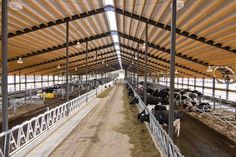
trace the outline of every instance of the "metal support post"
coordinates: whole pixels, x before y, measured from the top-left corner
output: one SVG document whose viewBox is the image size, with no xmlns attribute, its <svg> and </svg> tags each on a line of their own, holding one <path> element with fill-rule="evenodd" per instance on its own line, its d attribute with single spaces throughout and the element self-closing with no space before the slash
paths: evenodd
<svg viewBox="0 0 236 157">
<path fill-rule="evenodd" d="M 34 84 L 34 89 L 36 89 L 36 77 L 34 73 L 33 78 L 34 76 L 34 82 L 33 80 Z"/>
<path fill-rule="evenodd" d="M 170 53 L 171 51 L 170 62 L 170 99 L 169 116 L 169 120 L 168 131 L 170 138 L 172 138 L 173 140 L 174 134 L 173 122 L 174 120 L 174 85 L 175 79 L 174 81 L 175 75 L 175 54 L 176 36 L 176 0 L 172 0 L 172 4 L 171 21 L 171 48 Z"/>
<path fill-rule="evenodd" d="M 194 90 L 196 90 L 196 77 L 194 77 Z"/>
<path fill-rule="evenodd" d="M 97 81 L 98 83 L 97 78 L 97 68 L 95 71 L 95 78 L 96 82 L 95 86 L 96 90 L 96 96 L 97 94 Z M 97 51 L 96 49 L 96 53 L 95 56 L 96 54 L 95 59 L 96 65 L 97 67 Z"/>
<path fill-rule="evenodd" d="M 53 85 L 55 85 L 55 74 L 53 74 Z"/>
<path fill-rule="evenodd" d="M 69 22 L 66 22 L 66 101 L 69 102 L 69 85 L 68 81 L 69 77 L 68 79 L 69 75 Z"/>
<path fill-rule="evenodd" d="M 215 98 L 215 79 L 213 76 L 212 80 L 213 78 L 213 82 L 212 93 L 212 97 Z M 214 110 L 215 108 L 215 99 L 214 100 Z"/>
<path fill-rule="evenodd" d="M 16 90 L 16 74 L 14 74 L 14 93 Z"/>
<path fill-rule="evenodd" d="M 21 70 L 19 70 L 19 91 L 21 91 Z"/>
<path fill-rule="evenodd" d="M 88 84 L 87 80 L 88 68 L 87 62 L 88 64 L 88 41 L 86 41 L 86 94 L 88 91 L 88 85 L 87 82 Z M 86 97 L 86 103 L 88 100 L 88 94 Z"/>
<path fill-rule="evenodd" d="M 43 88 L 43 74 L 41 74 L 41 88 Z"/>
<path fill-rule="evenodd" d="M 230 99 L 229 98 L 229 81 L 227 81 L 226 84 L 226 100 Z"/>
<path fill-rule="evenodd" d="M 8 129 L 8 68 L 7 64 L 8 56 L 8 28 L 8 18 L 7 20 L 8 14 L 8 0 L 2 0 L 2 10 L 1 25 L 1 29 L 2 35 L 1 39 L 2 53 L 2 81 L 1 79 L 2 87 L 2 131 L 7 131 Z M 3 142 L 3 148 L 4 156 L 7 157 L 9 156 L 9 136 L 7 135 L 5 140 Z"/>
<path fill-rule="evenodd" d="M 148 23 L 146 23 L 146 34 L 145 45 L 146 43 L 145 50 L 145 70 L 144 85 L 144 104 L 147 105 L 147 58 L 148 44 Z"/>
<path fill-rule="evenodd" d="M 179 77 L 177 77 L 177 89 L 179 86 Z"/>
<path fill-rule="evenodd" d="M 203 76 L 202 83 L 202 93 L 204 96 L 205 84 L 205 78 Z"/>
<path fill-rule="evenodd" d="M 27 75 L 25 73 L 25 99 L 26 101 L 27 93 Z"/>
<path fill-rule="evenodd" d="M 184 88 L 184 78 L 182 76 L 182 88 Z"/>
<path fill-rule="evenodd" d="M 49 74 L 47 78 L 49 79 L 47 79 L 48 81 L 48 88 L 49 86 L 49 82 L 50 82 L 49 78 Z"/>
<path fill-rule="evenodd" d="M 188 76 L 187 84 L 188 90 L 189 88 L 189 78 Z"/>
<path fill-rule="evenodd" d="M 136 69 L 137 77 L 137 87 L 138 89 L 139 79 L 139 42 L 138 44 L 138 48 L 137 59 L 136 65 L 137 71 Z"/>
</svg>

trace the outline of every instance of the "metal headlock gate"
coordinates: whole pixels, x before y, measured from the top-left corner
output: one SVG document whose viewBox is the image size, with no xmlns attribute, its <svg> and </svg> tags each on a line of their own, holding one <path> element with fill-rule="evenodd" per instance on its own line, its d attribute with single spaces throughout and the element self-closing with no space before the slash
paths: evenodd
<svg viewBox="0 0 236 157">
<path fill-rule="evenodd" d="M 206 113 L 205 108 L 201 109 L 199 109 L 195 106 L 192 107 L 197 111 L 210 117 L 219 121 L 223 123 L 225 123 L 229 125 L 235 129 L 236 129 L 236 124 L 231 122 L 233 121 L 232 120 L 228 120 L 228 116 L 226 115 L 221 114 L 218 116 L 216 115 L 212 112 L 207 112 Z M 152 86 L 161 87 L 165 88 L 169 86 L 165 86 L 158 84 L 156 84 L 152 83 Z M 209 100 L 213 102 L 214 102 L 214 100 L 212 101 L 210 96 L 207 96 L 203 95 L 203 97 L 205 100 Z M 177 89 L 179 88 L 174 88 Z M 223 103 L 222 105 L 224 105 Z M 227 106 L 226 104 L 225 106 Z"/>
<path fill-rule="evenodd" d="M 135 91 L 129 82 L 127 82 L 129 86 L 133 91 L 134 92 L 134 96 L 138 98 L 139 102 L 137 105 L 138 108 L 140 112 L 144 110 L 145 110 L 145 112 L 149 114 L 150 118 L 150 122 L 148 125 L 149 129 L 150 129 L 152 134 L 154 137 L 155 141 L 158 145 L 163 156 L 168 157 L 184 157 L 181 153 L 179 149 L 173 142 L 173 141 L 166 132 L 155 118 L 154 116 L 148 109 L 140 97 Z"/>
<path fill-rule="evenodd" d="M 43 113 L 33 118 L 28 121 L 23 122 L 22 124 L 18 125 L 7 131 L 1 133 L 0 136 L 0 142 L 2 146 L 0 149 L 0 157 L 4 157 L 6 148 L 6 145 L 3 145 L 4 142 L 4 144 L 9 143 L 9 156 L 13 155 L 17 152 L 23 149 L 28 145 L 29 145 L 35 140 L 39 138 L 57 124 L 66 118 L 68 114 L 76 113 L 77 109 L 88 100 L 96 97 L 96 94 L 98 94 L 102 92 L 105 87 L 114 82 L 112 81 L 99 87 L 93 90 L 67 102 L 57 107 Z M 8 140 L 10 142 L 5 142 Z"/>
</svg>

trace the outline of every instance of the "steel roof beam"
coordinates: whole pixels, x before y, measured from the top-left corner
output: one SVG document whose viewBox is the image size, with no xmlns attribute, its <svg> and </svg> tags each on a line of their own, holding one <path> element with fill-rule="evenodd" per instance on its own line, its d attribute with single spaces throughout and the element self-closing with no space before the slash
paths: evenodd
<svg viewBox="0 0 236 157">
<path fill-rule="evenodd" d="M 55 68 L 55 66 L 51 66 L 51 67 L 46 68 L 35 71 L 29 73 L 27 74 L 32 74 L 33 73 L 42 71 L 47 70 L 54 68 Z M 78 59 L 74 61 L 69 62 L 69 64 L 71 64 L 77 62 L 85 61 L 87 59 L 85 58 L 82 58 Z M 96 57 L 101 57 L 101 56 L 105 55 L 116 52 L 113 50 L 114 51 L 110 51 L 103 53 L 100 54 Z M 90 59 L 94 57 L 95 56 L 89 56 L 88 59 Z M 65 65 L 65 63 L 60 65 L 63 65 L 61 66 Z M 84 54 L 87 52 L 83 53 Z M 88 52 L 90 52 L 89 50 Z M 91 52 L 93 52 L 92 50 Z M 92 60 L 91 62 L 93 62 Z"/>
<path fill-rule="evenodd" d="M 88 70 L 92 71 L 96 70 L 100 70 L 101 71 L 102 69 L 102 72 L 105 68 L 98 65 L 96 65 L 88 67 Z M 86 72 L 86 68 L 84 68 L 79 71 L 74 72 L 76 71 L 73 71 L 70 73 L 72 74 L 82 74 Z M 116 59 L 112 59 L 108 62 L 110 65 L 110 66 L 114 64 L 116 65 L 117 64 L 118 65 L 119 64 L 117 60 L 116 62 Z M 108 70 L 112 71 L 110 69 L 110 68 Z"/>
<path fill-rule="evenodd" d="M 135 19 L 142 22 L 147 23 L 158 28 L 164 29 L 165 30 L 170 31 L 171 27 L 170 25 L 166 25 L 157 21 L 152 20 L 142 16 L 123 10 L 119 8 L 115 8 L 114 6 L 108 5 L 109 6 L 105 6 L 105 8 L 100 8 L 86 12 L 79 14 L 74 15 L 69 17 L 64 17 L 66 18 L 59 19 L 45 23 L 39 24 L 40 25 L 29 27 L 31 28 L 26 28 L 22 30 L 17 30 L 16 32 L 12 33 L 8 33 L 8 38 L 9 38 L 13 37 L 32 32 L 39 30 L 40 30 L 68 22 L 95 15 L 106 12 L 104 11 L 106 10 L 110 10 L 114 11 L 119 14 L 130 18 Z M 223 46 L 223 44 L 221 43 L 216 43 L 215 41 L 211 40 L 207 40 L 206 38 L 199 36 L 195 34 L 192 34 L 188 32 L 177 28 L 176 31 L 176 33 L 180 35 L 209 45 L 229 52 L 236 53 L 236 49 L 234 49 L 232 50 L 230 46 Z"/>
<path fill-rule="evenodd" d="M 189 38 L 200 42 L 217 48 L 220 49 L 230 52 L 235 54 L 236 53 L 236 49 L 233 49 L 229 46 L 223 46 L 223 44 L 221 43 L 216 42 L 213 40 L 208 40 L 204 37 L 199 36 L 196 34 L 191 34 L 190 32 L 186 31 L 176 28 L 176 33 L 187 38 Z M 115 8 L 112 6 L 106 6 L 108 7 L 112 7 L 116 10 L 114 11 L 119 14 L 142 22 L 147 23 L 155 27 L 163 29 L 169 31 L 171 30 L 171 26 L 169 25 L 164 24 L 145 17 L 140 15 L 135 14 L 121 9 L 119 8 Z"/>
<path fill-rule="evenodd" d="M 12 33 L 13 32 L 9 33 L 8 34 L 8 38 L 9 38 L 25 34 L 32 32 L 34 32 L 38 30 L 40 30 L 54 26 L 62 24 L 68 22 L 73 21 L 84 18 L 95 15 L 105 12 L 104 8 L 100 8 L 93 10 L 81 13 L 82 14 L 77 14 L 60 19 L 55 20 L 47 22 L 48 23 L 42 23 L 36 26 L 33 26 L 29 28 L 26 28 L 22 30 L 17 30 L 16 32 Z"/>
<path fill-rule="evenodd" d="M 157 65 L 155 68 L 158 70 L 164 71 L 163 70 L 163 69 L 159 68 L 159 67 L 156 67 L 158 66 L 160 66 L 167 69 L 164 69 L 165 70 L 168 69 L 169 69 L 169 67 L 161 64 L 159 63 L 157 64 L 156 62 L 148 60 L 148 62 L 150 63 L 148 63 L 147 63 L 150 69 L 150 67 L 154 67 L 153 66 L 154 65 L 148 64 L 151 63 Z M 128 57 L 124 55 L 121 54 L 123 58 L 124 56 L 127 60 L 128 59 L 129 62 L 133 60 L 133 58 L 132 57 Z M 125 53 L 124 54 L 132 56 L 130 53 L 123 51 L 121 51 L 121 53 Z M 183 75 L 193 76 L 191 75 L 181 71 L 180 69 L 179 72 L 185 74 Z M 142 61 L 141 63 L 143 63 L 139 65 L 143 66 L 144 64 Z M 143 59 L 143 57 L 140 58 Z"/>
<path fill-rule="evenodd" d="M 182 55 L 181 53 L 176 52 L 176 56 L 182 59 L 184 59 L 194 63 L 199 64 L 203 66 L 209 66 L 207 65 L 209 64 L 202 61 L 197 60 L 199 59 L 194 59 L 191 57 L 187 57 L 186 55 Z M 119 36 L 124 38 L 127 39 L 134 41 L 138 43 L 144 43 L 144 40 L 140 39 L 137 38 L 120 32 L 118 32 Z M 164 52 L 168 54 L 170 54 L 170 49 L 166 49 L 165 47 L 162 47 L 158 45 L 156 45 L 153 43 L 148 42 L 148 46 L 154 49 Z"/>
<path fill-rule="evenodd" d="M 194 72 L 200 74 L 204 76 L 211 77 L 211 76 L 196 70 L 182 65 L 177 63 L 175 65 L 180 68 L 186 69 L 186 70 Z M 155 59 L 166 63 L 169 64 L 169 61 L 165 59 L 161 58 L 160 57 L 148 54 L 147 55 L 147 56 L 153 59 Z M 138 49 L 133 48 L 122 44 L 120 44 L 121 47 L 137 52 L 138 52 Z M 139 52 L 140 54 L 145 55 L 144 52 L 140 51 Z"/>
<path fill-rule="evenodd" d="M 66 56 L 61 56 L 63 57 L 60 57 L 53 59 L 42 62 L 35 64 L 30 65 L 25 67 L 16 69 L 9 72 L 13 72 L 26 69 L 31 68 L 38 66 L 39 66 L 55 62 L 66 59 Z M 88 50 L 89 53 L 93 52 L 97 50 L 97 51 L 112 47 L 115 45 L 113 44 L 109 44 L 107 45 L 106 45 L 99 47 Z M 80 52 L 69 55 L 69 58 L 74 57 L 76 57 L 86 54 L 86 51 L 81 51 L 83 52 Z"/>
<path fill-rule="evenodd" d="M 49 67 L 44 69 L 41 69 L 37 71 L 30 72 L 30 73 L 34 73 L 47 70 L 53 69 L 57 68 L 54 66 L 53 67 Z M 71 69 L 77 67 L 75 66 L 80 66 L 81 64 L 81 66 L 85 64 L 86 63 L 82 63 L 80 64 L 74 65 L 68 68 Z M 103 57 L 105 58 L 100 58 L 99 61 L 101 61 L 108 58 L 116 56 L 114 55 L 110 55 L 112 56 Z M 84 61 L 86 60 L 84 59 L 80 59 L 78 60 L 72 62 L 74 63 Z M 101 54 L 101 56 L 104 55 L 111 53 L 109 52 Z M 59 70 L 54 71 L 56 70 L 48 72 L 49 73 L 53 73 Z M 91 63 L 95 62 L 92 60 L 93 61 L 89 61 L 88 64 Z M 62 70 L 63 70 L 63 68 L 59 69 Z M 92 58 L 91 56 L 90 58 Z M 63 65 L 65 65 L 64 63 Z"/>
<path fill-rule="evenodd" d="M 9 59 L 8 58 L 8 62 L 14 61 L 18 60 L 19 57 L 24 58 L 32 57 L 46 53 L 47 53 L 58 50 L 65 48 L 66 48 L 66 43 L 65 43 L 58 45 L 54 46 L 44 49 L 28 53 L 25 54 L 20 56 L 13 57 Z M 99 39 L 110 36 L 111 34 L 111 32 L 106 32 L 104 33 L 98 34 L 93 36 L 87 37 L 86 38 L 73 41 L 69 42 L 69 46 L 73 46 L 77 44 L 77 42 L 83 43 L 85 42 Z"/>
<path fill-rule="evenodd" d="M 73 68 L 80 66 L 78 72 L 81 70 L 86 70 L 86 68 L 85 64 L 79 64 L 75 65 L 69 68 L 70 72 L 71 75 L 71 72 L 75 72 L 75 71 L 71 69 L 75 69 Z M 107 59 L 106 63 L 110 63 L 112 60 L 113 62 L 117 60 L 117 56 L 116 55 L 112 55 L 114 56 L 110 56 L 103 59 Z M 101 65 L 102 64 L 97 64 L 90 61 L 90 62 L 87 63 L 89 64 L 90 63 L 94 63 L 89 65 L 88 66 L 88 68 L 96 67 L 96 66 L 100 67 Z M 51 72 L 53 73 L 60 73 L 58 70 L 56 71 Z M 62 71 L 66 69 L 64 68 L 59 70 L 61 71 L 62 69 Z"/>
</svg>

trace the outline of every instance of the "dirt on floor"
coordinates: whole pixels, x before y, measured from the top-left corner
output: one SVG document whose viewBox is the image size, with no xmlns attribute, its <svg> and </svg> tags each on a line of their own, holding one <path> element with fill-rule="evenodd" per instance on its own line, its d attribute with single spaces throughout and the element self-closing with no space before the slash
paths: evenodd
<svg viewBox="0 0 236 157">
<path fill-rule="evenodd" d="M 127 91 L 124 87 L 123 92 L 123 102 L 124 100 L 123 111 L 121 112 L 125 117 L 125 121 L 122 122 L 120 127 L 114 129 L 126 135 L 130 138 L 129 142 L 134 146 L 131 150 L 132 154 L 131 152 L 132 157 L 159 157 L 160 155 L 155 146 L 144 123 L 139 123 L 137 120 L 137 115 L 139 112 L 137 107 L 129 104 Z"/>
<path fill-rule="evenodd" d="M 180 137 L 174 139 L 175 144 L 179 147 L 182 154 L 187 157 L 235 157 L 236 153 L 236 145 L 235 143 L 216 131 L 210 128 L 206 125 L 200 121 L 192 117 L 185 113 L 181 120 L 181 126 Z"/>
<path fill-rule="evenodd" d="M 113 87 L 110 87 L 106 89 L 101 93 L 97 95 L 97 98 L 103 98 L 109 95 L 109 94 L 112 90 Z"/>
<path fill-rule="evenodd" d="M 95 107 L 86 117 L 72 132 L 55 150 L 50 156 L 53 157 L 86 157 L 131 157 L 131 148 L 133 148 L 133 145 L 129 143 L 129 136 L 125 135 L 114 130 L 113 128 L 120 127 L 122 122 L 124 121 L 124 115 L 120 113 L 123 109 L 123 103 L 122 98 L 123 86 L 115 86 L 112 90 L 107 97 L 101 98 L 99 102 Z"/>
<path fill-rule="evenodd" d="M 236 128 L 227 123 L 225 123 L 213 117 L 207 115 L 203 113 L 190 112 L 186 113 L 193 117 L 197 119 L 202 122 L 209 127 L 217 131 L 230 139 L 236 143 Z"/>
</svg>

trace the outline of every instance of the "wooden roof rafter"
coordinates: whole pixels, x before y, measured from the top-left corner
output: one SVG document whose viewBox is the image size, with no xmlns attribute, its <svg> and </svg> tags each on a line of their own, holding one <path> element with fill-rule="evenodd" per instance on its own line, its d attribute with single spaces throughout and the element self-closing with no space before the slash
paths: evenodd
<svg viewBox="0 0 236 157">
<path fill-rule="evenodd" d="M 206 38 L 204 37 L 202 37 L 196 34 L 192 34 L 184 30 L 183 30 L 176 28 L 176 33 L 187 38 L 189 38 L 203 43 L 208 45 L 213 46 L 220 49 L 236 54 L 236 49 L 232 49 L 230 46 L 221 46 L 224 44 L 217 42 L 216 43 L 213 39 L 211 40 L 206 40 Z M 114 8 L 116 13 L 117 13 L 126 17 L 131 17 L 129 18 L 135 19 L 142 22 L 149 24 L 155 27 L 163 29 L 169 31 L 171 30 L 171 26 L 169 25 L 164 24 L 157 21 L 152 20 L 142 16 L 123 10 L 119 8 Z M 110 6 L 108 7 L 112 7 L 114 6 Z"/>
<path fill-rule="evenodd" d="M 32 57 L 37 55 L 41 55 L 42 54 L 47 53 L 58 50 L 65 48 L 66 48 L 66 43 L 62 43 L 64 44 L 57 45 L 44 49 L 33 52 L 30 52 L 19 56 L 13 57 L 8 59 L 8 62 L 14 61 L 18 60 L 19 57 L 24 58 Z M 83 43 L 94 40 L 100 39 L 111 35 L 111 33 L 110 32 L 106 32 L 104 33 L 95 35 L 88 37 L 87 37 L 83 39 L 76 40 L 69 42 L 69 46 L 74 46 L 78 43 L 77 42 Z"/>
<path fill-rule="evenodd" d="M 22 30 L 17 30 L 17 31 L 13 33 L 13 32 L 8 33 L 8 38 L 14 37 L 28 33 L 29 33 L 40 30 L 54 26 L 56 26 L 64 23 L 73 21 L 84 18 L 91 16 L 92 16 L 105 12 L 104 8 L 99 8 L 94 10 L 93 10 L 74 15 L 60 19 L 54 20 L 55 21 L 51 21 L 44 23 L 42 23 L 36 26 L 36 25 L 29 28 L 26 28 Z"/>
<path fill-rule="evenodd" d="M 191 71 L 205 76 L 210 77 L 209 75 L 199 71 L 191 68 L 189 67 L 184 66 L 180 64 L 176 63 L 175 65 L 178 67 L 185 69 L 189 71 Z M 148 54 L 147 55 L 147 56 L 153 59 L 155 59 L 169 64 L 169 61 L 165 59 L 160 58 L 160 57 Z M 121 47 L 134 51 L 136 51 L 137 53 L 138 49 L 137 49 L 124 45 L 120 44 Z M 143 52 L 139 50 L 139 54 L 140 55 L 145 55 L 145 52 Z M 122 53 L 122 50 L 121 51 Z"/>
<path fill-rule="evenodd" d="M 78 69 L 80 70 L 85 68 L 86 70 L 85 64 L 79 64 L 69 67 L 69 74 L 74 71 L 74 68 L 80 66 L 82 66 Z M 117 60 L 117 56 L 115 55 L 111 55 L 113 56 L 106 57 L 103 59 L 107 59 L 106 63 L 109 63 L 111 61 L 116 61 Z M 94 61 L 90 61 L 89 63 L 88 61 L 88 65 L 87 68 L 90 68 L 96 66 L 102 66 L 98 64 L 93 62 Z M 58 73 L 60 71 L 64 71 L 65 69 L 66 68 L 61 68 L 61 69 L 50 72 L 51 73 Z M 91 63 L 93 64 L 90 64 Z"/>
<path fill-rule="evenodd" d="M 32 68 L 34 67 L 43 65 L 48 64 L 62 60 L 66 59 L 66 56 L 61 56 L 63 57 L 54 58 L 56 59 L 47 60 L 43 62 L 38 63 L 24 67 L 12 70 L 13 71 L 9 71 L 9 72 L 13 72 L 21 70 L 26 70 L 24 69 Z M 91 53 L 92 52 L 101 50 L 112 47 L 115 45 L 113 44 L 106 44 L 108 45 L 104 45 L 96 48 L 90 49 L 89 48 L 88 53 Z M 86 51 L 81 51 L 83 52 L 74 53 L 70 55 L 69 56 L 70 60 L 73 57 L 78 57 L 83 55 L 87 53 Z"/>
<path fill-rule="evenodd" d="M 84 59 L 80 59 L 76 61 L 73 61 L 73 63 L 79 62 L 80 63 L 79 64 L 73 64 L 71 67 L 69 64 L 69 69 L 76 68 L 74 67 L 81 66 L 85 66 L 85 62 L 83 63 L 81 63 L 80 62 L 85 61 L 86 61 L 86 59 L 82 58 Z M 110 56 L 105 56 L 105 55 L 110 54 L 112 53 L 109 52 L 105 53 L 104 53 L 99 56 L 104 56 L 106 57 L 101 58 L 101 57 L 97 60 L 101 62 L 102 60 L 111 58 L 112 57 L 116 57 L 116 54 L 108 55 Z M 48 73 L 52 73 L 56 71 L 58 71 L 58 68 L 57 70 L 53 70 L 57 68 L 54 66 L 53 67 L 49 67 L 44 69 L 40 69 L 42 70 L 32 72 L 32 73 L 36 73 L 36 72 L 49 70 L 51 70 L 46 72 Z M 89 63 L 87 64 L 94 63 L 94 60 L 92 60 L 87 62 Z M 92 57 L 88 58 L 90 57 L 87 58 L 90 59 L 94 57 Z M 61 70 L 65 69 L 63 68 L 59 69 Z M 61 65 L 63 66 L 66 64 Z"/>
<path fill-rule="evenodd" d="M 157 68 L 158 69 L 163 71 L 164 70 L 169 69 L 169 67 L 161 64 L 159 63 L 157 64 L 156 62 L 148 60 L 150 61 L 147 62 L 148 66 Z M 129 62 L 133 60 L 133 58 L 125 56 L 122 54 L 122 57 L 126 57 L 124 58 L 129 59 Z M 191 75 L 181 71 L 180 69 L 179 72 L 185 74 L 183 75 L 193 76 Z M 120 51 L 123 53 L 127 55 L 132 55 L 124 51 Z M 142 62 L 144 59 L 143 55 L 142 58 L 140 55 L 141 58 L 139 59 L 143 59 Z M 140 62 L 143 63 L 142 66 L 146 65 L 144 64 L 146 63 Z M 166 69 L 161 69 L 160 67 L 162 67 Z M 159 67 L 157 67 L 158 65 Z M 150 64 L 151 63 L 153 64 Z"/>
<path fill-rule="evenodd" d="M 187 60 L 191 62 L 205 66 L 209 66 L 207 65 L 209 64 L 202 61 L 196 60 L 198 59 L 193 59 L 192 57 L 188 57 L 184 55 L 183 55 L 180 53 L 176 52 L 176 57 L 177 57 Z M 145 42 L 144 40 L 140 39 L 137 38 L 120 32 L 118 32 L 119 36 L 127 39 L 130 40 L 134 41 L 138 43 L 142 43 L 141 44 Z M 170 49 L 168 49 L 164 47 L 162 47 L 158 45 L 156 45 L 153 43 L 148 42 L 148 46 L 154 49 L 164 52 L 168 54 L 170 54 Z"/>
</svg>

